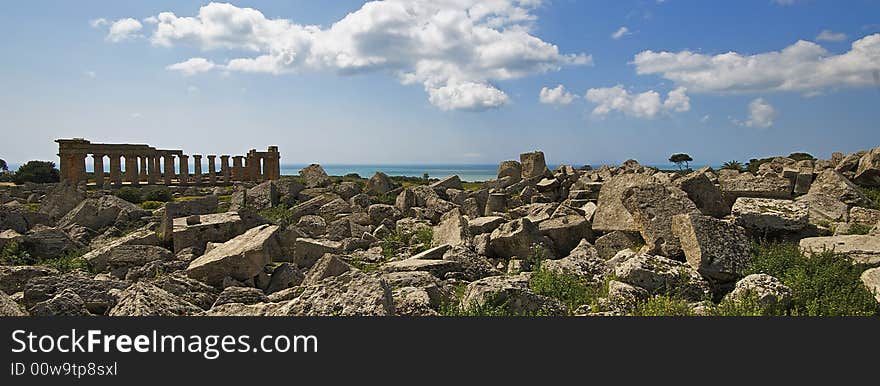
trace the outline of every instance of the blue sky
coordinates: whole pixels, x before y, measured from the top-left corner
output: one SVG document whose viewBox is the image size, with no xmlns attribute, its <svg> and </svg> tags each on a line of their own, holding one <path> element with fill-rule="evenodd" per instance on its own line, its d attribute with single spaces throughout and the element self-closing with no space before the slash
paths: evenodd
<svg viewBox="0 0 880 386">
<path fill-rule="evenodd" d="M 350 1 L 241 1 L 225 4 L 191 1 L 118 2 L 114 1 L 38 1 L 9 3 L 0 17 L 0 37 L 5 57 L 0 63 L 0 157 L 14 164 L 31 159 L 55 160 L 55 138 L 83 137 L 100 142 L 146 143 L 163 148 L 181 148 L 190 153 L 241 154 L 251 149 L 279 144 L 284 163 L 494 163 L 533 149 L 544 150 L 550 163 L 617 163 L 633 157 L 647 164 L 663 163 L 672 152 L 687 152 L 701 165 L 805 150 L 824 158 L 834 151 L 850 152 L 880 145 L 880 89 L 871 78 L 880 65 L 880 1 L 764 0 L 723 1 L 671 0 L 612 1 L 454 0 L 434 2 L 402 0 L 379 4 Z"/>
</svg>

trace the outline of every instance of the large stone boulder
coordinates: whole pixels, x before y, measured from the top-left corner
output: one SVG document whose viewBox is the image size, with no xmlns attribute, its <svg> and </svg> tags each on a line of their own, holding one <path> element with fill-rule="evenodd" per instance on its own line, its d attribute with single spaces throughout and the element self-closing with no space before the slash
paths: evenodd
<svg viewBox="0 0 880 386">
<path fill-rule="evenodd" d="M 432 245 L 445 245 L 453 246 L 466 245 L 470 244 L 471 236 L 469 230 L 469 224 L 467 219 L 463 216 L 458 208 L 456 208 L 442 215 L 439 225 L 433 228 Z"/>
<path fill-rule="evenodd" d="M 130 268 L 143 266 L 154 261 L 170 261 L 176 257 L 171 252 L 161 247 L 148 245 L 121 245 L 109 249 L 106 253 L 87 261 L 94 270 L 101 271 L 108 271 L 116 278 L 124 279 Z"/>
<path fill-rule="evenodd" d="M 860 158 L 857 170 L 855 174 L 854 181 L 860 185 L 876 187 L 880 185 L 880 146 L 868 152 Z"/>
<path fill-rule="evenodd" d="M 573 214 L 549 219 L 540 223 L 538 227 L 540 233 L 552 240 L 557 256 L 567 256 L 583 240 L 594 240 L 590 222 L 584 217 L 578 214 Z"/>
<path fill-rule="evenodd" d="M 387 174 L 381 172 L 376 172 L 366 183 L 364 188 L 364 192 L 371 195 L 381 195 L 385 194 L 394 189 L 394 184 Z"/>
<path fill-rule="evenodd" d="M 23 310 L 19 304 L 15 302 L 12 298 L 2 291 L 0 291 L 0 317 L 19 317 L 28 316 L 28 314 Z"/>
<path fill-rule="evenodd" d="M 314 285 L 302 287 L 302 293 L 294 299 L 289 301 L 266 315 L 277 316 L 395 316 L 394 304 L 390 286 L 378 275 L 363 273 L 359 271 L 351 271 L 340 275 L 329 277 Z"/>
<path fill-rule="evenodd" d="M 73 184 L 65 180 L 59 183 L 52 189 L 48 192 L 40 208 L 40 212 L 47 215 L 51 221 L 56 221 L 65 215 L 77 206 L 81 202 L 86 199 L 86 194 Z"/>
<path fill-rule="evenodd" d="M 12 230 L 18 233 L 25 233 L 31 226 L 28 222 L 24 213 L 26 209 L 16 207 L 9 205 L 0 205 L 0 231 Z"/>
<path fill-rule="evenodd" d="M 541 264 L 541 269 L 560 274 L 574 275 L 590 283 L 597 284 L 602 283 L 605 278 L 610 272 L 610 267 L 607 261 L 600 257 L 596 249 L 584 239 L 569 255 L 561 259 L 555 260 L 544 260 Z"/>
<path fill-rule="evenodd" d="M 743 198 L 737 199 L 733 207 L 732 212 L 736 220 L 736 224 L 754 232 L 796 232 L 804 229 L 809 224 L 809 216 L 808 205 L 804 202 L 785 200 L 757 198 Z"/>
<path fill-rule="evenodd" d="M 497 178 L 500 179 L 507 177 L 509 177 L 515 182 L 519 181 L 522 177 L 522 165 L 519 161 L 511 160 L 500 162 L 497 173 Z"/>
<path fill-rule="evenodd" d="M 811 224 L 825 226 L 835 222 L 844 222 L 848 221 L 849 207 L 846 203 L 840 201 L 834 196 L 828 194 L 817 192 L 811 192 L 796 199 L 797 202 L 804 203 L 808 206 L 808 211 L 809 221 Z"/>
<path fill-rule="evenodd" d="M 84 246 L 76 241 L 63 231 L 57 228 L 38 225 L 26 233 L 23 237 L 22 245 L 33 257 L 44 258 L 56 258 L 68 253 L 75 252 Z"/>
<path fill-rule="evenodd" d="M 713 184 L 705 174 L 712 169 L 701 169 L 675 181 L 678 187 L 687 194 L 689 198 L 703 214 L 720 218 L 730 214 L 730 208 L 725 202 L 722 193 L 714 183 Z"/>
<path fill-rule="evenodd" d="M 719 181 L 725 199 L 728 204 L 734 202 L 740 197 L 779 199 L 790 199 L 793 188 L 791 181 L 787 179 L 771 173 L 763 176 L 755 176 L 749 173 L 742 173 L 733 178 L 720 178 Z"/>
<path fill-rule="evenodd" d="M 679 240 L 688 264 L 703 276 L 714 282 L 730 282 L 740 277 L 751 259 L 749 240 L 744 229 L 728 222 L 711 217 L 697 214 L 681 214 L 674 217 L 672 223 L 672 232 Z"/>
<path fill-rule="evenodd" d="M 195 305 L 168 292 L 149 283 L 139 282 L 122 291 L 118 295 L 118 303 L 109 311 L 109 316 L 180 316 L 195 315 L 203 311 L 202 309 Z"/>
<path fill-rule="evenodd" d="M 490 237 L 489 252 L 491 256 L 503 258 L 508 258 L 516 256 L 523 258 L 531 256 L 533 245 L 542 242 L 542 236 L 536 226 L 527 218 L 522 218 L 503 224 L 492 232 Z"/>
<path fill-rule="evenodd" d="M 299 173 L 303 180 L 307 188 L 324 187 L 330 185 L 331 181 L 328 175 L 320 165 L 316 164 L 312 164 L 299 171 Z"/>
<path fill-rule="evenodd" d="M 279 227 L 272 225 L 263 225 L 251 229 L 244 233 L 216 247 L 190 263 L 186 271 L 188 276 L 215 286 L 222 284 L 224 278 L 229 277 L 241 281 L 251 279 L 262 271 L 265 266 L 281 255 L 281 248 L 276 237 Z"/>
<path fill-rule="evenodd" d="M 465 308 L 478 307 L 503 308 L 507 314 L 518 315 L 529 315 L 540 314 L 560 315 L 565 313 L 565 307 L 554 299 L 536 294 L 529 289 L 529 282 L 532 274 L 527 272 L 511 276 L 492 276 L 469 283 L 461 299 L 461 306 Z"/>
<path fill-rule="evenodd" d="M 318 260 L 306 274 L 301 284 L 306 286 L 320 283 L 323 280 L 332 276 L 337 276 L 352 270 L 351 266 L 336 255 L 328 253 Z"/>
<path fill-rule="evenodd" d="M 130 284 L 129 282 L 107 279 L 98 280 L 78 272 L 32 278 L 25 284 L 24 291 L 23 303 L 29 307 L 52 298 L 66 289 L 73 290 L 82 300 L 86 308 L 93 314 L 102 315 L 116 304 L 117 298 L 111 290 L 119 290 L 127 288 Z"/>
<path fill-rule="evenodd" d="M 801 239 L 799 245 L 802 251 L 806 254 L 814 254 L 828 251 L 847 255 L 851 259 L 855 262 L 872 265 L 880 264 L 880 237 L 868 235 L 843 235 L 841 236 L 815 237 Z"/>
<path fill-rule="evenodd" d="M 606 260 L 609 260 L 622 250 L 629 250 L 644 243 L 640 237 L 638 232 L 613 231 L 598 238 L 595 243 L 595 247 L 597 250 L 600 257 Z"/>
<path fill-rule="evenodd" d="M 760 306 L 778 309 L 784 309 L 790 306 L 792 299 L 792 290 L 775 277 L 765 274 L 753 274 L 745 277 L 737 282 L 733 290 L 725 298 L 735 301 L 745 300 L 749 297 L 754 297 Z"/>
<path fill-rule="evenodd" d="M 695 204 L 689 199 L 684 191 L 674 187 L 657 184 L 646 184 L 648 185 L 634 186 L 624 191 L 622 198 L 623 205 L 631 215 L 643 239 L 648 247 L 648 253 L 658 254 L 672 258 L 682 256 L 683 252 L 677 237 L 672 233 L 672 220 L 675 215 L 693 213 L 699 213 Z"/>
<path fill-rule="evenodd" d="M 316 262 L 319 259 L 327 253 L 334 254 L 340 253 L 342 246 L 340 242 L 327 240 L 304 238 L 297 238 L 294 244 L 294 251 L 290 262 L 294 264 L 297 268 L 306 269 L 311 268 Z"/>
<path fill-rule="evenodd" d="M 861 276 L 861 280 L 867 288 L 874 296 L 877 301 L 880 302 L 880 268 L 873 268 L 867 270 L 863 272 Z"/>
<path fill-rule="evenodd" d="M 633 187 L 648 185 L 656 180 L 649 175 L 628 173 L 612 177 L 612 178 L 603 184 L 599 194 L 598 203 L 598 207 L 594 216 L 592 228 L 595 231 L 609 232 L 614 231 L 631 231 L 638 232 L 639 230 L 631 214 L 626 209 L 623 204 L 623 200 L 624 192 Z"/>
<path fill-rule="evenodd" d="M 37 277 L 41 277 L 58 274 L 57 270 L 51 268 L 40 266 L 0 266 L 0 291 L 10 294 L 14 294 L 23 290 L 26 283 L 30 280 Z"/>
<path fill-rule="evenodd" d="M 83 299 L 72 289 L 65 289 L 47 300 L 39 302 L 30 308 L 29 311 L 32 316 L 42 317 L 53 316 L 90 316 L 92 315 L 86 307 Z"/>
<path fill-rule="evenodd" d="M 212 307 L 213 308 L 226 304 L 238 303 L 243 304 L 253 304 L 269 302 L 269 298 L 265 295 L 263 291 L 257 288 L 233 286 L 224 289 L 217 298 Z"/>
<path fill-rule="evenodd" d="M 215 301 L 218 295 L 218 289 L 194 279 L 188 277 L 185 273 L 181 271 L 159 276 L 150 281 L 150 284 L 162 289 L 167 292 L 199 307 L 204 310 L 209 309 Z"/>
<path fill-rule="evenodd" d="M 831 196 L 848 205 L 862 205 L 870 202 L 861 192 L 858 187 L 838 172 L 832 169 L 828 169 L 818 174 L 809 191 L 809 194 L 823 194 Z"/>
<path fill-rule="evenodd" d="M 849 212 L 849 222 L 870 226 L 879 222 L 880 222 L 880 210 L 860 207 L 852 207 Z"/>
<path fill-rule="evenodd" d="M 197 223 L 189 223 L 186 217 L 182 218 L 175 218 L 173 221 L 173 232 L 172 237 L 174 248 L 174 252 L 178 252 L 184 249 L 192 247 L 198 251 L 203 251 L 208 242 L 220 243 L 225 242 L 241 234 L 247 230 L 246 225 L 240 215 L 235 212 L 199 215 Z"/>
<path fill-rule="evenodd" d="M 87 199 L 81 202 L 73 209 L 58 221 L 58 227 L 66 229 L 75 226 L 82 226 L 91 229 L 95 231 L 99 231 L 110 225 L 117 224 L 124 225 L 132 221 L 138 220 L 143 217 L 151 215 L 151 212 L 144 210 L 138 206 L 112 195 L 104 195 L 99 198 L 93 198 Z"/>
<path fill-rule="evenodd" d="M 615 274 L 619 280 L 632 285 L 640 287 L 654 294 L 668 294 L 680 296 L 690 300 L 702 300 L 711 293 L 711 288 L 698 272 L 685 263 L 658 256 L 642 254 L 627 260 L 615 268 Z"/>
<path fill-rule="evenodd" d="M 255 210 L 262 210 L 274 207 L 280 203 L 281 196 L 276 181 L 266 181 L 247 190 L 246 197 L 246 206 Z"/>
<path fill-rule="evenodd" d="M 549 172 L 549 170 L 546 165 L 544 153 L 540 151 L 533 152 L 520 154 L 520 162 L 522 166 L 522 170 L 521 174 L 522 178 L 527 180 L 543 176 Z"/>
</svg>

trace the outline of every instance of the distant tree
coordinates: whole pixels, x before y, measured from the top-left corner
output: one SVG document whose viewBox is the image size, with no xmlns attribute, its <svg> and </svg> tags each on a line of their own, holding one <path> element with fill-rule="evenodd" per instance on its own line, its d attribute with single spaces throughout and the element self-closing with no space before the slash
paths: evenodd
<svg viewBox="0 0 880 386">
<path fill-rule="evenodd" d="M 687 154 L 679 153 L 677 154 L 673 154 L 669 159 L 669 161 L 677 165 L 680 171 L 682 168 L 682 164 L 685 164 L 686 168 L 689 169 L 689 162 L 693 161 L 692 157 Z"/>
<path fill-rule="evenodd" d="M 738 161 L 733 160 L 735 161 L 730 161 L 726 162 L 723 164 L 721 169 L 728 170 L 730 170 L 743 171 L 744 169 L 743 165 Z"/>
<path fill-rule="evenodd" d="M 0 171 L 6 171 L 8 170 L 8 166 L 5 160 L 1 159 L 0 160 Z"/>
<path fill-rule="evenodd" d="M 25 182 L 42 183 L 51 183 L 60 181 L 60 173 L 53 162 L 43 161 L 29 161 L 21 166 L 15 174 L 14 181 L 17 184 L 24 184 Z"/>
<path fill-rule="evenodd" d="M 816 158 L 810 154 L 808 153 L 798 152 L 796 152 L 789 155 L 788 158 L 790 158 L 796 161 L 811 160 L 816 160 Z"/>
</svg>

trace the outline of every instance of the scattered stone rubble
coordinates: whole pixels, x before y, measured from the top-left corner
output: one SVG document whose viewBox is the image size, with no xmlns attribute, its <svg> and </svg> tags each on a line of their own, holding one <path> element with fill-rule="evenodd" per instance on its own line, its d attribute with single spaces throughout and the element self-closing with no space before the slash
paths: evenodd
<svg viewBox="0 0 880 386">
<path fill-rule="evenodd" d="M 706 168 L 688 173 L 664 172 L 629 161 L 617 167 L 579 168 L 564 165 L 551 172 L 541 151 L 499 164 L 497 178 L 469 191 L 456 175 L 421 185 L 402 185 L 381 172 L 365 180 L 330 178 L 320 165 L 309 165 L 296 177 L 236 184 L 233 188 L 192 187 L 177 193 L 197 196 L 150 212 L 101 190 L 93 191 L 68 183 L 11 187 L 0 193 L 0 249 L 14 243 L 42 260 L 79 252 L 78 261 L 88 268 L 64 272 L 36 265 L 0 266 L 0 316 L 55 315 L 166 316 L 294 315 L 421 316 L 440 315 L 451 303 L 464 307 L 502 307 L 507 313 L 561 315 L 570 313 L 558 300 L 537 294 L 529 287 L 538 267 L 544 271 L 575 276 L 595 285 L 607 284 L 608 295 L 599 300 L 606 312 L 579 310 L 576 314 L 627 314 L 640 301 L 657 294 L 674 293 L 694 302 L 756 296 L 761 305 L 786 307 L 791 301 L 792 291 L 775 278 L 763 274 L 744 276 L 750 256 L 750 236 L 797 240 L 805 254 L 837 251 L 856 263 L 880 266 L 880 214 L 858 186 L 880 186 L 880 148 L 848 155 L 837 154 L 828 161 L 798 161 L 780 157 L 762 165 L 756 173 Z M 861 276 L 866 287 L 880 294 L 880 268 L 871 268 Z M 271 221 L 257 214 L 263 210 L 283 211 L 284 215 Z M 851 229 L 872 229 L 868 234 L 844 234 Z M 40 204 L 36 211 L 24 204 Z"/>
</svg>

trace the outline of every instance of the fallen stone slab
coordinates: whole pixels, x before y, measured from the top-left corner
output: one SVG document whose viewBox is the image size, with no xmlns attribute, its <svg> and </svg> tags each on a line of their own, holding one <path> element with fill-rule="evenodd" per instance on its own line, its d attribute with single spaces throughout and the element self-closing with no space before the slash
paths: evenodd
<svg viewBox="0 0 880 386">
<path fill-rule="evenodd" d="M 744 229 L 728 222 L 711 217 L 697 214 L 681 214 L 674 217 L 672 223 L 672 232 L 679 240 L 688 264 L 704 277 L 716 282 L 730 282 L 740 277 L 751 260 L 750 243 Z"/>
<path fill-rule="evenodd" d="M 750 230 L 764 232 L 795 232 L 803 229 L 809 224 L 809 216 L 808 205 L 804 202 L 785 200 L 743 197 L 736 200 L 732 210 L 736 224 Z"/>
<path fill-rule="evenodd" d="M 265 266 L 281 255 L 281 248 L 276 238 L 279 227 L 272 225 L 263 225 L 251 229 L 244 233 L 214 248 L 209 252 L 191 262 L 186 271 L 187 275 L 193 278 L 215 286 L 222 284 L 224 278 L 229 277 L 241 281 L 251 279 L 262 271 Z"/>
<path fill-rule="evenodd" d="M 880 264 L 880 237 L 868 235 L 845 235 L 843 236 L 815 237 L 802 239 L 799 244 L 801 250 L 806 254 L 814 254 L 828 251 L 847 255 L 854 263 L 859 263 L 871 265 Z"/>
<path fill-rule="evenodd" d="M 646 185 L 656 181 L 654 178 L 648 175 L 642 174 L 622 174 L 611 178 L 603 184 L 599 194 L 598 203 L 598 207 L 594 215 L 592 227 L 594 231 L 610 232 L 613 231 L 631 231 L 638 232 L 639 230 L 631 214 L 626 209 L 623 204 L 623 195 L 626 190 L 633 187 Z"/>
<path fill-rule="evenodd" d="M 623 205 L 632 216 L 633 220 L 648 248 L 647 252 L 673 258 L 682 256 L 683 252 L 678 238 L 673 234 L 672 227 L 673 217 L 680 214 L 695 213 L 700 213 L 697 207 L 687 196 L 685 192 L 677 188 L 654 183 L 645 185 L 631 187 L 624 191 L 622 198 Z"/>
<path fill-rule="evenodd" d="M 880 302 L 880 268 L 872 268 L 864 271 L 860 278 L 863 283 L 874 296 L 877 301 Z"/>
<path fill-rule="evenodd" d="M 246 231 L 245 225 L 240 215 L 236 212 L 227 212 L 226 213 L 199 215 L 200 223 L 192 225 L 188 224 L 185 217 L 173 219 L 173 237 L 174 253 L 178 252 L 186 248 L 192 247 L 202 252 L 208 242 L 222 243 L 230 240 Z"/>
<path fill-rule="evenodd" d="M 146 316 L 179 316 L 196 315 L 204 310 L 191 303 L 149 283 L 139 282 L 122 291 L 118 294 L 119 300 L 115 307 L 110 310 L 109 316 L 143 317 Z"/>
<path fill-rule="evenodd" d="M 755 297 L 759 304 L 765 307 L 781 309 L 785 309 L 789 307 L 792 301 L 792 290 L 775 277 L 765 274 L 753 274 L 745 277 L 737 282 L 733 291 L 726 295 L 727 299 L 738 301 L 744 300 L 751 296 Z"/>
</svg>

